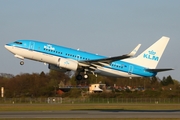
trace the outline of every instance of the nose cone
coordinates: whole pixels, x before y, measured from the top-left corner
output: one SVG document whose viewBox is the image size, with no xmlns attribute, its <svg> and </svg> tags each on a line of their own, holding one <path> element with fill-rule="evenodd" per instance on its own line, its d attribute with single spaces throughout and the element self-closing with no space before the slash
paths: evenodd
<svg viewBox="0 0 180 120">
<path fill-rule="evenodd" d="M 9 44 L 7 44 L 4 46 L 7 50 L 11 51 L 10 48 Z"/>
<path fill-rule="evenodd" d="M 7 45 L 6 43 L 5 48 L 7 48 L 8 44 Z"/>
<path fill-rule="evenodd" d="M 7 49 L 8 47 L 7 43 L 4 47 Z"/>
</svg>

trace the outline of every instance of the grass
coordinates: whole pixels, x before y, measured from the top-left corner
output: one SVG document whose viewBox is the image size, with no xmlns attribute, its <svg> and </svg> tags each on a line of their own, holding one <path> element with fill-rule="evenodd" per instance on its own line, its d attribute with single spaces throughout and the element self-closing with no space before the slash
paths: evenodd
<svg viewBox="0 0 180 120">
<path fill-rule="evenodd" d="M 0 104 L 0 112 L 3 111 L 9 112 L 14 111 L 65 111 L 86 110 L 109 111 L 149 111 L 158 110 L 162 111 L 171 110 L 180 110 L 180 104 Z M 26 120 L 97 120 L 96 118 L 57 118 L 46 118 L 48 119 L 40 118 L 29 118 Z M 115 118 L 98 118 L 98 120 L 150 120 L 154 120 L 154 118 Z M 170 119 L 171 118 L 164 119 L 166 118 L 159 118 L 155 120 L 180 120 L 177 118 L 178 119 L 174 118 Z M 9 118 L 0 119 L 1 120 L 22 120 L 24 119 L 18 118 L 11 119 Z"/>
<path fill-rule="evenodd" d="M 126 111 L 131 110 L 180 110 L 180 104 L 0 104 L 0 111 L 61 111 L 78 110 L 115 110 L 117 111 L 128 110 Z"/>
<path fill-rule="evenodd" d="M 98 118 L 98 119 L 99 120 L 180 120 L 177 118 L 160 118 L 156 119 L 152 118 L 154 119 L 148 118 Z M 49 118 L 45 119 L 47 118 L 41 118 L 43 119 L 39 118 L 29 118 L 31 119 L 26 118 L 26 120 L 97 120 L 97 119 L 89 118 Z M 25 120 L 22 118 L 23 119 L 19 118 L 13 118 L 11 119 L 0 119 L 1 120 Z"/>
<path fill-rule="evenodd" d="M 177 118 L 160 118 L 156 119 L 152 118 L 98 118 L 98 119 L 99 120 L 180 120 Z M 26 118 L 26 120 L 97 120 L 97 119 L 89 118 L 49 118 L 45 119 L 47 118 L 41 118 L 43 119 L 39 118 L 29 118 L 31 119 Z M 1 120 L 23 120 L 23 117 L 22 119 L 20 118 L 13 118 L 11 119 L 0 119 Z"/>
</svg>

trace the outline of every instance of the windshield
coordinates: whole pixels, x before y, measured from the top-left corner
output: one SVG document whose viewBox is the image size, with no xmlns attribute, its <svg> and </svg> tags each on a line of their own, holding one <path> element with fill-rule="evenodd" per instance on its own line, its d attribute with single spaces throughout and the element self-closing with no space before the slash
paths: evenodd
<svg viewBox="0 0 180 120">
<path fill-rule="evenodd" d="M 22 44 L 22 42 L 19 42 L 17 41 L 13 43 L 19 44 Z"/>
</svg>

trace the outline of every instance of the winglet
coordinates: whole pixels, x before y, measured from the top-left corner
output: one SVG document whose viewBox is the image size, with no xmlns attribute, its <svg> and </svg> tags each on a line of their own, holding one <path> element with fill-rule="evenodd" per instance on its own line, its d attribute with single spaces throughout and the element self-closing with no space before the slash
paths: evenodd
<svg viewBox="0 0 180 120">
<path fill-rule="evenodd" d="M 142 44 L 138 44 L 134 50 L 130 53 L 129 52 L 128 56 L 132 57 L 136 54 L 139 49 L 141 45 Z"/>
</svg>

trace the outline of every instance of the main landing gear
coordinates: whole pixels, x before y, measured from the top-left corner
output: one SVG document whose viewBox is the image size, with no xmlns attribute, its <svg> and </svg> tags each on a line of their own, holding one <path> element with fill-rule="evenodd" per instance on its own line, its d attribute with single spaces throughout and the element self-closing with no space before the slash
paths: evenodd
<svg viewBox="0 0 180 120">
<path fill-rule="evenodd" d="M 86 74 L 82 75 L 80 73 L 76 76 L 76 80 L 80 80 L 79 81 L 83 79 L 84 77 L 84 79 L 88 79 L 90 77 Z"/>
<path fill-rule="evenodd" d="M 76 80 L 80 81 L 80 80 L 84 79 L 88 79 L 89 78 L 89 74 L 88 76 L 87 72 L 91 72 L 93 75 L 97 77 L 97 74 L 94 73 L 94 71 L 91 71 L 87 69 L 82 69 L 84 70 L 80 71 L 79 72 L 76 76 Z"/>
<path fill-rule="evenodd" d="M 89 77 L 89 75 L 87 73 L 88 70 L 86 69 L 82 69 L 84 70 L 79 71 L 77 75 L 76 76 L 76 80 L 80 81 L 81 80 L 90 78 Z"/>
</svg>

